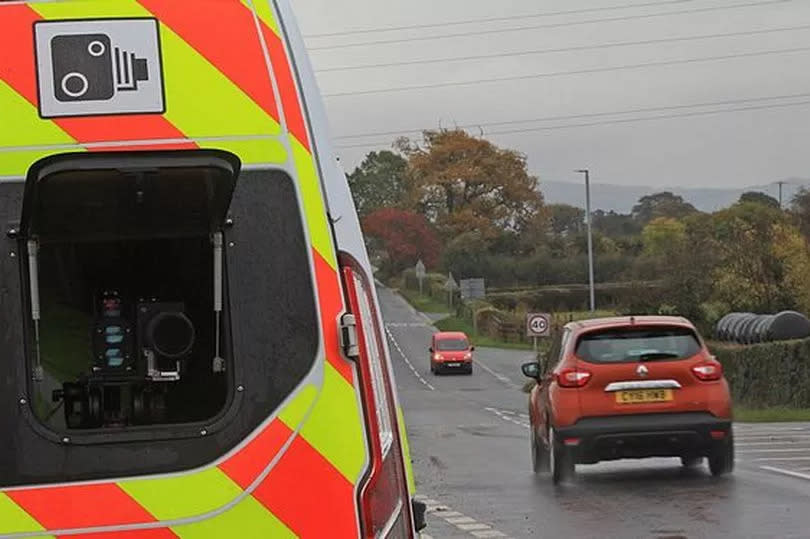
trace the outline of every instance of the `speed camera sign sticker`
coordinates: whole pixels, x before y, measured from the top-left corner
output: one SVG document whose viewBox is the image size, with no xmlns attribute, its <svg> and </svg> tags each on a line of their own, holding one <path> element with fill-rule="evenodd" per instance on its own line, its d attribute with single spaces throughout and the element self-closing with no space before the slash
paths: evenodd
<svg viewBox="0 0 810 539">
<path fill-rule="evenodd" d="M 165 105 L 159 36 L 158 21 L 152 18 L 144 19 L 116 19 L 69 21 L 42 21 L 35 23 L 39 111 L 42 118 L 93 116 L 117 114 L 144 114 L 165 112 Z"/>
<path fill-rule="evenodd" d="M 545 313 L 530 313 L 527 317 L 527 332 L 530 337 L 541 337 L 549 335 L 550 325 L 549 323 L 550 315 Z"/>
</svg>

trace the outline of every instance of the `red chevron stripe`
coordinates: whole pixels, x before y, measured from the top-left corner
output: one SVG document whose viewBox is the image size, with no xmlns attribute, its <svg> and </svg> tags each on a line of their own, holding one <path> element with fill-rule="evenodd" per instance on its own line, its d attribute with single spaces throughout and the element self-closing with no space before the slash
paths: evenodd
<svg viewBox="0 0 810 539">
<path fill-rule="evenodd" d="M 284 456 L 254 492 L 253 496 L 300 537 L 309 538 L 342 537 L 357 537 L 359 533 L 356 518 L 357 511 L 355 502 L 353 485 L 303 438 L 297 436 Z M 314 492 L 313 485 L 318 485 Z"/>
<path fill-rule="evenodd" d="M 275 456 L 293 433 L 282 421 L 275 419 L 253 440 L 232 457 L 220 465 L 220 469 L 242 488 L 247 489 Z"/>
<path fill-rule="evenodd" d="M 35 11 L 25 5 L 9 5 L 1 7 L 0 15 L 3 19 L 3 32 L 0 32 L 0 51 L 5 51 L 0 57 L 0 78 L 33 105 L 38 106 L 33 30 L 34 23 L 43 19 Z M 187 137 L 161 115 L 123 115 L 115 116 L 53 119 L 53 121 L 69 135 L 80 143 L 101 142 L 123 140 L 180 139 Z M 189 146 L 194 147 L 193 143 L 189 142 Z"/>
<path fill-rule="evenodd" d="M 313 254 L 323 328 L 324 342 L 324 349 L 328 360 L 335 368 L 349 383 L 353 383 L 353 372 L 351 364 L 341 356 L 338 331 L 336 320 L 343 307 L 341 292 L 338 283 L 338 277 L 335 271 L 317 251 L 313 249 Z"/>
<path fill-rule="evenodd" d="M 79 485 L 64 487 L 25 489 L 5 492 L 11 499 L 36 520 L 47 530 L 77 528 L 154 522 L 155 518 L 113 482 L 90 485 Z M 146 535 L 134 535 L 139 539 L 148 537 L 158 539 L 176 537 L 169 529 L 156 529 L 139 532 Z"/>
<path fill-rule="evenodd" d="M 238 0 L 223 0 L 216 3 L 215 8 L 189 9 L 187 4 L 173 0 L 137 0 L 141 4 L 197 51 L 227 77 L 273 118 L 278 122 L 279 116 L 261 44 L 256 32 L 252 13 Z"/>
</svg>

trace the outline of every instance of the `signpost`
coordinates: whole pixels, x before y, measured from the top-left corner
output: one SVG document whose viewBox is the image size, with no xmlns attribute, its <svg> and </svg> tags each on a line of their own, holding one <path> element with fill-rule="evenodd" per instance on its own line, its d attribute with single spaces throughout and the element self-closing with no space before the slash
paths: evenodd
<svg viewBox="0 0 810 539">
<path fill-rule="evenodd" d="M 463 300 L 478 299 L 483 299 L 486 295 L 485 284 L 485 280 L 481 278 L 475 279 L 464 279 L 460 281 L 461 296 Z"/>
<path fill-rule="evenodd" d="M 424 264 L 420 258 L 415 267 L 415 273 L 419 283 L 419 287 L 420 297 L 423 293 L 423 282 L 426 275 L 426 269 Z"/>
<path fill-rule="evenodd" d="M 448 303 L 450 307 L 453 307 L 453 300 L 454 292 L 459 289 L 459 285 L 455 280 L 451 272 L 448 274 L 448 278 L 443 288 L 448 291 Z"/>
<path fill-rule="evenodd" d="M 551 315 L 548 313 L 527 313 L 526 320 L 526 324 L 527 336 L 532 338 L 534 351 L 537 352 L 537 338 L 550 337 L 551 325 Z"/>
</svg>

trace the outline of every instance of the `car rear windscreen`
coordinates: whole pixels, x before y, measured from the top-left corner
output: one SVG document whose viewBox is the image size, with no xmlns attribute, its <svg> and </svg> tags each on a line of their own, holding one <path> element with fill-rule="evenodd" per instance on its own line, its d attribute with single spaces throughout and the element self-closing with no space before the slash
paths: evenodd
<svg viewBox="0 0 810 539">
<path fill-rule="evenodd" d="M 438 351 L 463 351 L 468 349 L 469 347 L 468 341 L 465 339 L 442 339 L 437 342 L 437 347 Z"/>
<path fill-rule="evenodd" d="M 702 348 L 694 332 L 688 328 L 660 326 L 661 327 L 638 327 L 614 328 L 586 333 L 578 341 L 575 354 L 585 361 L 596 363 L 615 363 L 624 362 L 685 359 L 696 355 Z"/>
</svg>

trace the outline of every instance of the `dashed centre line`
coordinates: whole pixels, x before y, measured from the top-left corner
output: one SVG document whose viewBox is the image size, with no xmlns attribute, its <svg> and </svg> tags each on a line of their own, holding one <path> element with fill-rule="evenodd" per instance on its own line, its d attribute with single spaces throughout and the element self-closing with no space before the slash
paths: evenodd
<svg viewBox="0 0 810 539">
<path fill-rule="evenodd" d="M 456 511 L 436 500 L 422 495 L 416 495 L 415 498 L 424 503 L 427 507 L 427 514 L 437 516 L 460 531 L 468 533 L 474 537 L 483 538 L 503 538 L 508 536 L 504 533 L 499 531 L 488 524 L 477 521 L 473 518 Z M 421 539 L 432 539 L 429 535 L 422 533 Z"/>
<path fill-rule="evenodd" d="M 387 324 L 385 330 L 390 341 L 399 354 L 403 359 L 408 367 L 419 381 L 431 391 L 435 391 L 435 387 L 422 376 L 408 358 L 393 335 Z"/>
</svg>

